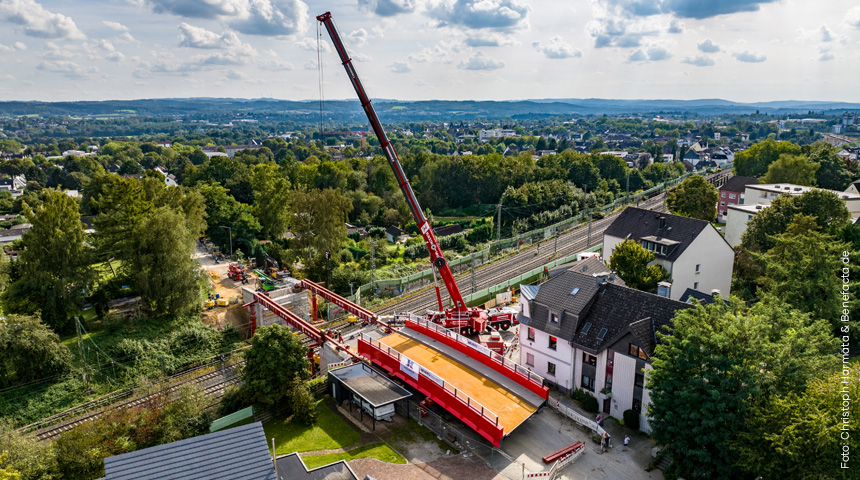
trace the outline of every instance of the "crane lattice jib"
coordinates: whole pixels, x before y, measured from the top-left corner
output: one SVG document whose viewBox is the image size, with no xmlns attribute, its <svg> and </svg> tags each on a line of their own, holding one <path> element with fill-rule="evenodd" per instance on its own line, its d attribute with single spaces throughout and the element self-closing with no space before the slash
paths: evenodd
<svg viewBox="0 0 860 480">
<path fill-rule="evenodd" d="M 316 17 L 326 28 L 369 121 L 373 130 L 377 137 L 407 202 L 414 220 L 425 241 L 430 254 L 431 261 L 440 273 L 446 288 L 456 309 L 466 309 L 465 303 L 442 251 L 429 223 L 422 210 L 400 163 L 399 158 L 393 145 L 389 140 L 369 99 L 363 87 L 350 57 L 331 18 L 330 11 Z"/>
</svg>

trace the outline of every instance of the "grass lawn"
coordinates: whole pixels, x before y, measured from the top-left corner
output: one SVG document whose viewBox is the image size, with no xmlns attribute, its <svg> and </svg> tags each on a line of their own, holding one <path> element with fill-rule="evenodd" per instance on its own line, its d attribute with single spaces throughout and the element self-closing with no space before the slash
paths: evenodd
<svg viewBox="0 0 860 480">
<path fill-rule="evenodd" d="M 443 440 L 438 439 L 435 433 L 426 427 L 419 424 L 416 420 L 410 418 L 402 423 L 394 423 L 387 426 L 389 435 L 383 438 L 388 442 L 402 451 L 407 448 L 408 444 L 422 441 L 437 443 L 442 451 L 450 449 L 449 445 Z"/>
<path fill-rule="evenodd" d="M 308 469 L 311 469 L 332 463 L 341 460 L 347 461 L 359 458 L 374 458 L 388 463 L 405 464 L 406 460 L 400 455 L 394 451 L 384 443 L 375 443 L 353 449 L 343 453 L 303 456 L 302 459 Z"/>
<path fill-rule="evenodd" d="M 307 426 L 292 422 L 286 417 L 277 417 L 265 423 L 264 428 L 267 440 L 275 437 L 276 451 L 278 455 L 300 452 L 348 447 L 360 441 L 360 433 L 331 409 L 323 400 L 319 400 L 316 405 L 317 419 L 314 425 Z"/>
</svg>

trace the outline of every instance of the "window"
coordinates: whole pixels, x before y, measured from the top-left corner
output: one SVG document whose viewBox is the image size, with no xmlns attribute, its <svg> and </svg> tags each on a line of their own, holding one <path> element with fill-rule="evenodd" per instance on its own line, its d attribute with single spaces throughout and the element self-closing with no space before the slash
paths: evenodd
<svg viewBox="0 0 860 480">
<path fill-rule="evenodd" d="M 576 287 L 571 291 L 570 295 L 573 296 L 577 294 L 580 290 L 580 288 L 578 287 Z"/>
<path fill-rule="evenodd" d="M 632 409 L 637 412 L 641 414 L 641 409 L 642 407 L 641 400 L 635 399 L 634 397 L 633 402 Z"/>
<path fill-rule="evenodd" d="M 635 375 L 634 386 L 640 388 L 644 387 L 644 375 L 639 373 L 638 373 L 636 374 Z"/>
<path fill-rule="evenodd" d="M 722 206 L 724 206 L 727 204 L 724 202 L 720 202 L 721 207 Z"/>
<path fill-rule="evenodd" d="M 732 199 L 736 199 L 736 194 L 732 193 L 730 195 L 729 193 L 729 198 Z"/>
<path fill-rule="evenodd" d="M 611 373 L 608 373 L 606 376 L 606 383 L 605 387 L 606 389 L 611 390 L 612 386 L 612 377 L 613 377 Z"/>
<path fill-rule="evenodd" d="M 531 341 L 534 341 L 535 339 L 535 330 L 532 328 L 528 328 L 527 335 L 527 339 Z"/>
<path fill-rule="evenodd" d="M 697 273 L 701 272 L 700 271 L 701 264 L 696 264 L 695 271 Z"/>
<path fill-rule="evenodd" d="M 526 356 L 526 365 L 533 367 L 534 365 L 534 355 L 530 353 L 527 353 Z"/>
<path fill-rule="evenodd" d="M 583 352 L 583 363 L 593 366 L 596 366 L 597 361 L 597 357 L 596 357 L 585 352 Z"/>
<path fill-rule="evenodd" d="M 721 198 L 725 198 L 726 197 L 726 193 L 725 192 L 721 192 Z"/>
<path fill-rule="evenodd" d="M 553 323 L 558 324 L 559 322 L 559 316 L 557 313 L 551 312 L 550 313 L 550 322 Z"/>
<path fill-rule="evenodd" d="M 556 350 L 557 346 L 557 338 L 552 336 L 549 336 L 549 340 L 548 347 L 553 350 Z"/>
<path fill-rule="evenodd" d="M 585 389 L 589 390 L 593 392 L 594 390 L 594 379 L 586 375 L 583 375 L 582 378 L 581 385 L 582 383 L 582 388 Z"/>
<path fill-rule="evenodd" d="M 597 336 L 597 340 L 601 340 L 600 341 L 604 340 L 605 337 L 608 331 L 607 328 L 601 328 Z"/>
<path fill-rule="evenodd" d="M 748 221 L 751 221 L 753 217 L 752 215 L 748 215 Z"/>
<path fill-rule="evenodd" d="M 592 326 L 592 323 L 590 322 L 586 322 L 581 331 L 582 334 L 587 334 Z"/>
<path fill-rule="evenodd" d="M 548 362 L 547 367 L 547 373 L 550 375 L 555 376 L 556 370 L 556 366 L 554 363 Z"/>
<path fill-rule="evenodd" d="M 641 348 L 636 345 L 631 343 L 630 345 L 629 343 L 629 348 L 628 353 L 632 356 L 640 358 L 647 361 L 647 357 L 645 353 Z"/>
<path fill-rule="evenodd" d="M 694 282 L 693 288 L 694 290 L 698 290 L 698 288 L 699 282 Z"/>
</svg>

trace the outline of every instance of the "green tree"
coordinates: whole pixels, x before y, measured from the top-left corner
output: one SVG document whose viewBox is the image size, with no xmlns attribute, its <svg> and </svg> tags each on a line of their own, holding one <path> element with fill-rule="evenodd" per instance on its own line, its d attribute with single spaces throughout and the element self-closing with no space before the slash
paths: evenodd
<svg viewBox="0 0 860 480">
<path fill-rule="evenodd" d="M 753 252 L 759 252 L 766 251 L 773 247 L 774 243 L 772 236 L 785 232 L 788 226 L 797 214 L 801 214 L 814 217 L 818 225 L 823 229 L 827 229 L 831 225 L 838 227 L 848 222 L 852 218 L 843 201 L 836 193 L 815 189 L 798 196 L 782 195 L 774 199 L 769 207 L 764 209 L 756 215 L 748 222 L 747 229 L 742 236 L 742 245 L 745 250 Z"/>
<path fill-rule="evenodd" d="M 811 186 L 815 183 L 816 177 L 816 173 L 820 164 L 810 162 L 805 155 L 781 154 L 778 159 L 769 165 L 767 172 L 762 181 L 767 184 L 780 183 L 789 183 L 798 185 Z"/>
<path fill-rule="evenodd" d="M 104 185 L 101 193 L 94 200 L 95 208 L 100 214 L 93 220 L 97 231 L 95 241 L 100 256 L 104 259 L 113 257 L 119 259 L 131 261 L 136 254 L 136 236 L 140 226 L 151 213 L 154 207 L 151 200 L 147 198 L 141 182 L 134 178 L 117 178 L 112 182 Z M 124 263 L 122 268 L 127 269 L 131 264 Z"/>
<path fill-rule="evenodd" d="M 316 419 L 316 403 L 313 396 L 310 391 L 307 383 L 297 374 L 293 381 L 288 395 L 290 407 L 293 413 L 293 419 L 294 419 L 305 425 L 312 425 Z"/>
<path fill-rule="evenodd" d="M 809 161 L 821 165 L 816 173 L 816 182 L 819 187 L 843 192 L 851 180 L 851 175 L 844 161 L 837 155 L 836 148 L 824 142 L 818 142 L 812 145 L 809 154 Z"/>
<path fill-rule="evenodd" d="M 798 214 L 787 227 L 786 232 L 772 237 L 775 246 L 766 252 L 753 255 L 764 267 L 765 274 L 760 280 L 759 292 L 781 298 L 788 305 L 800 311 L 810 313 L 813 318 L 828 320 L 836 331 L 842 323 L 840 319 L 842 312 L 842 290 L 834 287 L 834 279 L 840 277 L 843 265 L 841 258 L 842 252 L 849 250 L 849 244 L 837 241 L 835 237 L 822 232 L 814 217 Z"/>
<path fill-rule="evenodd" d="M 252 247 L 256 242 L 256 236 L 261 228 L 260 223 L 252 214 L 250 206 L 239 202 L 230 195 L 227 189 L 217 184 L 208 184 L 204 183 L 195 187 L 202 195 L 205 200 L 206 210 L 206 217 L 208 226 L 206 232 L 208 237 L 221 246 L 224 252 L 228 248 L 231 237 L 234 250 L 238 247 L 243 247 L 250 252 Z"/>
<path fill-rule="evenodd" d="M 295 216 L 293 223 L 292 231 L 297 237 L 297 244 L 304 252 L 304 259 L 309 260 L 314 256 L 314 251 L 319 252 L 328 251 L 337 252 L 346 239 L 346 224 L 348 212 L 352 209 L 352 203 L 350 199 L 342 195 L 337 189 L 320 190 L 298 190 L 293 192 L 293 209 Z"/>
<path fill-rule="evenodd" d="M 778 142 L 771 138 L 769 138 L 752 145 L 747 149 L 736 154 L 733 162 L 735 175 L 753 177 L 759 177 L 767 173 L 769 165 L 774 162 L 783 154 L 800 155 L 802 152 L 801 147 L 791 142 L 786 141 Z"/>
<path fill-rule="evenodd" d="M 610 258 L 610 268 L 622 278 L 629 287 L 646 291 L 655 289 L 658 282 L 667 279 L 670 274 L 659 264 L 649 265 L 654 259 L 655 255 L 644 248 L 634 240 L 627 239 L 615 246 Z"/>
<path fill-rule="evenodd" d="M 13 315 L 7 315 L 0 327 L 0 365 L 2 369 L 0 376 L 0 389 L 37 379 L 65 373 L 69 370 L 72 358 L 71 354 L 66 346 L 60 343 L 58 336 L 35 316 Z"/>
<path fill-rule="evenodd" d="M 58 478 L 56 471 L 56 455 L 51 443 L 38 440 L 35 436 L 20 433 L 10 419 L 1 419 L 0 424 L 0 452 L 8 452 L 6 459 L 7 468 L 11 468 L 21 473 L 21 478 L 28 480 L 54 480 Z"/>
<path fill-rule="evenodd" d="M 21 478 L 21 473 L 12 467 L 8 465 L 4 467 L 2 466 L 5 462 L 10 452 L 6 451 L 4 452 L 0 452 L 0 480 L 17 480 Z"/>
<path fill-rule="evenodd" d="M 284 176 L 280 167 L 273 163 L 257 164 L 252 169 L 251 183 L 254 193 L 255 201 L 253 212 L 261 226 L 263 236 L 274 239 L 278 238 L 286 232 L 289 224 L 290 212 L 289 205 L 291 194 L 289 180 Z"/>
<path fill-rule="evenodd" d="M 139 225 L 134 234 L 136 254 L 131 261 L 132 280 L 135 287 L 147 301 L 155 315 L 179 315 L 195 312 L 200 306 L 200 268 L 197 260 L 193 258 L 195 239 L 187 229 L 185 220 L 181 214 L 167 207 L 162 207 L 155 210 Z"/>
<path fill-rule="evenodd" d="M 718 190 L 701 175 L 693 175 L 685 180 L 675 189 L 669 192 L 666 201 L 669 210 L 674 214 L 713 222 L 716 217 L 716 206 L 719 200 Z"/>
<path fill-rule="evenodd" d="M 805 391 L 781 396 L 774 396 L 767 402 L 750 410 L 747 430 L 740 434 L 737 442 L 738 464 L 747 471 L 763 474 L 769 479 L 785 479 L 810 480 L 848 478 L 838 460 L 842 454 L 841 427 L 843 418 L 847 419 L 847 431 L 852 433 L 860 430 L 860 403 L 852 400 L 849 410 L 842 411 L 843 394 L 852 399 L 860 398 L 860 381 L 843 382 L 842 372 L 822 373 L 819 377 L 809 382 Z"/>
<path fill-rule="evenodd" d="M 25 215 L 33 226 L 22 238 L 24 249 L 20 254 L 18 263 L 21 276 L 2 294 L 7 312 L 30 314 L 40 309 L 42 321 L 57 331 L 68 331 L 72 325 L 71 318 L 82 304 L 83 298 L 91 282 L 92 274 L 89 268 L 90 250 L 84 243 L 84 234 L 77 203 L 74 199 L 59 190 L 49 189 L 44 192 L 44 203 L 34 210 L 25 206 Z"/>
<path fill-rule="evenodd" d="M 243 373 L 245 395 L 249 401 L 267 406 L 281 405 L 289 401 L 292 388 L 296 377 L 306 381 L 310 375 L 306 349 L 298 338 L 287 328 L 275 324 L 258 329 L 252 339 L 250 348 L 245 351 L 245 365 Z"/>
<path fill-rule="evenodd" d="M 646 380 L 651 393 L 650 422 L 653 438 L 668 450 L 683 477 L 693 479 L 737 479 L 745 476 L 739 465 L 737 442 L 743 433 L 748 431 L 749 411 L 774 396 L 802 392 L 808 381 L 821 371 L 830 371 L 835 365 L 836 341 L 825 322 L 812 320 L 806 315 L 774 302 L 760 303 L 748 309 L 740 299 L 733 297 L 729 301 L 678 311 L 668 332 L 659 334 L 651 371 Z"/>
</svg>

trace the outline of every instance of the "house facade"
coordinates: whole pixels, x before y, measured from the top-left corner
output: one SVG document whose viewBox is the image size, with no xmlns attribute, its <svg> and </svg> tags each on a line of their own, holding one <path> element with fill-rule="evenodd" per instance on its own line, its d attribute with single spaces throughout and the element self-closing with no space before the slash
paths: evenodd
<svg viewBox="0 0 860 480">
<path fill-rule="evenodd" d="M 601 412 L 621 419 L 624 411 L 632 409 L 640 414 L 640 425 L 643 430 L 649 431 L 647 413 L 650 400 L 646 384 L 646 377 L 657 341 L 656 332 L 669 324 L 676 312 L 692 305 L 615 284 L 609 271 L 598 271 L 591 274 L 569 270 L 540 285 L 535 293 L 521 296 L 522 310 L 519 316 L 520 362 L 565 392 L 581 389 L 597 398 Z"/>
<path fill-rule="evenodd" d="M 709 222 L 665 213 L 660 213 L 628 206 L 604 232 L 603 245 L 603 258 L 610 259 L 615 247 L 626 239 L 632 239 L 656 255 L 654 262 L 662 266 L 670 273 L 669 298 L 678 300 L 687 288 L 707 293 L 718 291 L 724 295 L 729 295 L 730 291 L 734 259 L 734 251 L 731 246 Z"/>
<path fill-rule="evenodd" d="M 717 215 L 717 221 L 725 223 L 728 212 L 728 207 L 732 205 L 739 205 L 744 204 L 743 196 L 746 185 L 753 184 L 757 184 L 757 180 L 753 177 L 733 176 L 723 185 L 719 189 L 719 203 Z"/>
</svg>

